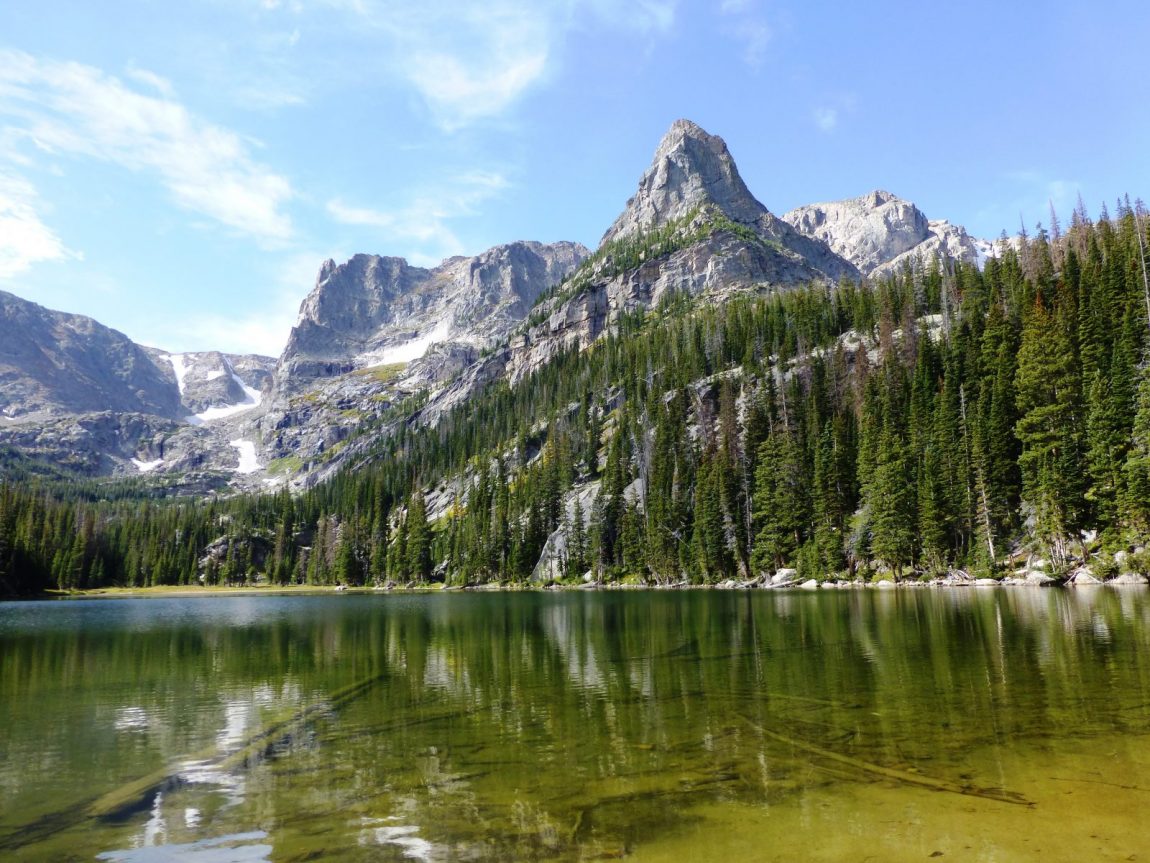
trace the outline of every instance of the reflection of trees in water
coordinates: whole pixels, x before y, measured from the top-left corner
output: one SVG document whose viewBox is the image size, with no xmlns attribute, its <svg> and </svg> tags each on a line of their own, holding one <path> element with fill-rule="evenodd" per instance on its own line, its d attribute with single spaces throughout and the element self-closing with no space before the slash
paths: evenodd
<svg viewBox="0 0 1150 863">
<path fill-rule="evenodd" d="M 978 771 L 1001 748 L 1060 729 L 1079 735 L 1144 728 L 1150 609 L 1144 591 L 967 588 L 952 590 L 842 591 L 807 594 L 716 592 L 353 597 L 224 625 L 82 629 L 0 637 L 0 709 L 9 761 L 36 758 L 60 775 L 130 777 L 222 740 L 240 739 L 276 711 L 315 704 L 350 682 L 382 674 L 383 680 L 337 710 L 324 711 L 243 767 L 242 797 L 228 807 L 224 788 L 193 784 L 165 791 L 164 822 L 182 838 L 275 823 L 268 842 L 301 851 L 361 841 L 432 854 L 446 846 L 488 857 L 560 856 L 575 846 L 609 853 L 671 826 L 700 799 L 776 801 L 814 793 L 826 782 L 868 778 L 781 742 L 788 738 L 894 770 L 927 768 L 947 780 Z M 0 768 L 2 803 L 20 798 L 29 781 Z"/>
</svg>

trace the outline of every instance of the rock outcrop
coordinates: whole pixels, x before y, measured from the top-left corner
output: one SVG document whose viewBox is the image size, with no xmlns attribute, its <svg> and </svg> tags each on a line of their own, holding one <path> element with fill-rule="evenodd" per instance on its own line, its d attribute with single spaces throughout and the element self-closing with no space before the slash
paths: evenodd
<svg viewBox="0 0 1150 863">
<path fill-rule="evenodd" d="M 860 197 L 833 202 L 806 205 L 785 213 L 781 218 L 804 235 L 824 241 L 830 248 L 853 264 L 865 275 L 879 277 L 895 272 L 908 261 L 948 258 L 969 263 L 980 263 L 992 250 L 989 242 L 971 237 L 962 226 L 951 225 L 947 220 L 929 220 L 916 205 L 885 191 L 877 190 Z"/>
<path fill-rule="evenodd" d="M 587 347 L 624 313 L 657 305 L 667 294 L 712 295 L 718 300 L 742 291 L 792 287 L 817 281 L 859 278 L 859 271 L 817 238 L 805 236 L 767 210 L 748 190 L 724 141 L 686 120 L 677 120 L 660 142 L 651 164 L 640 179 L 637 190 L 603 238 L 599 249 L 576 273 L 567 289 L 544 301 L 534 314 L 543 320 L 518 331 L 511 337 L 508 373 L 514 383 L 566 349 Z M 620 267 L 617 260 L 627 247 L 639 261 L 634 267 Z"/>
<path fill-rule="evenodd" d="M 812 240 L 769 212 L 751 193 L 745 184 L 723 138 L 708 133 L 689 120 L 680 119 L 675 121 L 659 143 L 652 162 L 640 179 L 636 193 L 628 201 L 623 211 L 603 236 L 600 247 L 683 218 L 701 207 L 712 207 L 736 224 L 748 227 L 783 252 L 800 259 L 805 264 L 807 277 L 834 279 L 859 276 L 857 270 L 820 240 Z"/>
<path fill-rule="evenodd" d="M 495 346 L 525 316 L 541 293 L 559 282 L 587 256 L 587 250 L 577 243 L 518 242 L 493 248 L 477 256 L 449 258 L 433 270 L 412 266 L 403 258 L 357 255 L 340 266 L 329 260 L 322 266 L 315 287 L 305 300 L 275 373 L 275 393 L 280 396 L 305 390 L 318 379 L 338 376 L 360 369 L 410 362 L 419 358 L 435 343 L 457 342 L 477 348 Z"/>
<path fill-rule="evenodd" d="M 628 312 L 657 307 L 663 299 L 680 294 L 719 303 L 736 294 L 880 275 L 914 260 L 941 256 L 976 261 L 990 249 L 956 226 L 928 219 L 915 205 L 882 191 L 847 201 L 800 208 L 778 219 L 748 189 L 724 140 L 682 119 L 669 128 L 635 190 L 593 254 L 577 243 L 510 242 L 472 257 L 451 257 L 432 269 L 413 266 L 402 258 L 360 254 L 341 264 L 325 261 L 279 359 L 214 352 L 172 353 L 142 346 L 89 318 L 55 312 L 0 291 L 0 446 L 86 475 L 183 475 L 211 488 L 228 481 L 253 488 L 284 481 L 312 482 L 372 458 L 378 437 L 409 421 L 432 425 L 493 381 L 518 382 L 566 350 L 588 348 Z"/>
<path fill-rule="evenodd" d="M 52 310 L 0 290 L 0 417 L 4 420 L 34 419 L 38 416 L 96 411 L 139 412 L 174 419 L 182 413 L 174 377 L 159 366 L 149 352 L 121 333 L 87 317 Z"/>
</svg>

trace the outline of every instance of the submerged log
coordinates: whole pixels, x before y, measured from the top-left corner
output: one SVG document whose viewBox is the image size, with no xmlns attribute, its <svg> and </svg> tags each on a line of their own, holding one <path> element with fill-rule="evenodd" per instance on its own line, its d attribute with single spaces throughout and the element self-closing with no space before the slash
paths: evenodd
<svg viewBox="0 0 1150 863">
<path fill-rule="evenodd" d="M 968 784 L 963 784 L 881 765 L 829 750 L 804 740 L 767 729 L 744 716 L 743 720 L 759 734 L 780 743 L 857 770 L 905 784 L 927 788 L 933 790 L 981 798 L 1004 803 L 1033 807 L 1034 803 L 1018 793 L 996 788 L 984 788 Z"/>
</svg>

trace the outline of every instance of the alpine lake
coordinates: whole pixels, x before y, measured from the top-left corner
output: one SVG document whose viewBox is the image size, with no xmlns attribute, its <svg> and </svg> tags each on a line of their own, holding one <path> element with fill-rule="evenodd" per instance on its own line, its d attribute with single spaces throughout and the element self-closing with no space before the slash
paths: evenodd
<svg viewBox="0 0 1150 863">
<path fill-rule="evenodd" d="M 1101 587 L 773 591 L 604 591 L 402 594 L 252 595 L 0 602 L 0 860 L 219 863 L 234 861 L 883 861 L 1150 861 L 1150 590 Z"/>
</svg>

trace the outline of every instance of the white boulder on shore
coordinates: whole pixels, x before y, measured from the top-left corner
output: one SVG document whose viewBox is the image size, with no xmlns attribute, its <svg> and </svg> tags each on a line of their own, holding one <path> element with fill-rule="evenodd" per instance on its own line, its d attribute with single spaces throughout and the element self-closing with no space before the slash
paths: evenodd
<svg viewBox="0 0 1150 863">
<path fill-rule="evenodd" d="M 1125 572 L 1106 582 L 1111 585 L 1124 586 L 1146 585 L 1150 582 L 1145 575 L 1132 572 Z"/>
<path fill-rule="evenodd" d="M 1069 578 L 1068 583 L 1075 586 L 1086 586 L 1101 585 L 1102 581 L 1096 577 L 1088 566 L 1083 566 L 1075 570 Z"/>
</svg>

